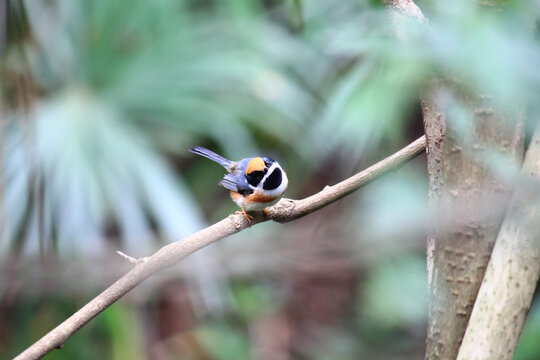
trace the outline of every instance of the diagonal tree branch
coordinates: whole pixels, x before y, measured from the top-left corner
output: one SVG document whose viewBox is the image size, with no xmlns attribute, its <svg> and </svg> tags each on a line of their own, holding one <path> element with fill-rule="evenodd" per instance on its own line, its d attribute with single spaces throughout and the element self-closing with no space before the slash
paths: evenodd
<svg viewBox="0 0 540 360">
<path fill-rule="evenodd" d="M 392 155 L 361 172 L 335 185 L 326 187 L 318 193 L 302 200 L 283 199 L 276 205 L 268 209 L 268 216 L 261 212 L 256 214 L 250 223 L 241 215 L 230 215 L 226 218 L 188 237 L 163 247 L 152 256 L 139 259 L 135 259 L 123 254 L 124 258 L 135 264 L 134 268 L 70 317 L 15 358 L 17 360 L 40 358 L 56 348 L 61 348 L 67 339 L 88 322 L 144 280 L 161 270 L 177 263 L 186 256 L 218 240 L 239 232 L 252 225 L 270 220 L 283 223 L 297 219 L 320 209 L 346 196 L 380 176 L 397 168 L 407 161 L 412 159 L 424 151 L 426 144 L 425 135 Z"/>
</svg>

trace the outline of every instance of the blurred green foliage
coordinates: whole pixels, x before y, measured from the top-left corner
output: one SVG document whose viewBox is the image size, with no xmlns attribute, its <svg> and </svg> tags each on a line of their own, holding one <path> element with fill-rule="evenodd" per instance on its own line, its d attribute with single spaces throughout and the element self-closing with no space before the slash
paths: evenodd
<svg viewBox="0 0 540 360">
<path fill-rule="evenodd" d="M 61 350 L 48 355 L 44 359 L 91 359 L 102 358 L 106 354 L 108 359 L 120 360 L 125 359 L 146 359 L 142 342 L 141 322 L 137 319 L 135 309 L 125 304 L 116 304 L 106 310 L 93 322 L 79 331 L 78 336 L 67 342 Z M 17 355 L 20 350 L 28 346 L 28 339 L 36 339 L 43 335 L 43 331 L 52 328 L 68 317 L 84 303 L 85 299 L 77 299 L 60 296 L 53 297 L 49 296 L 42 298 L 19 298 L 15 307 L 16 311 L 3 315 L 2 333 L 5 333 L 0 343 L 0 359 L 10 359 Z"/>
<path fill-rule="evenodd" d="M 540 348 L 538 345 L 538 340 L 540 336 L 540 306 L 537 300 L 536 306 L 532 307 L 529 313 L 521 336 L 518 344 L 514 358 L 516 360 L 531 360 L 540 358 Z"/>
<path fill-rule="evenodd" d="M 0 240 L 0 257 L 5 264 L 13 257 L 31 261 L 37 256 L 93 261 L 113 246 L 136 256 L 149 254 L 157 245 L 179 239 L 232 212 L 235 206 L 215 184 L 222 174 L 220 168 L 186 152 L 192 145 L 203 144 L 233 159 L 263 153 L 280 159 L 290 176 L 289 197 L 306 196 L 388 154 L 422 132 L 417 99 L 433 77 L 441 75 L 449 79 L 452 91 L 446 94 L 449 109 L 466 132 L 474 115 L 459 95 L 475 91 L 492 96 L 494 103 L 510 114 L 523 107 L 531 119 L 539 119 L 540 51 L 537 39 L 540 8 L 537 2 L 503 1 L 504 7 L 482 7 L 471 1 L 423 1 L 419 3 L 430 23 L 404 23 L 398 37 L 380 1 L 345 0 L 281 1 L 229 0 L 225 1 L 139 0 L 29 0 L 9 2 L 7 45 L 2 55 L 3 174 L 5 229 Z M 182 357 L 197 359 L 253 359 L 254 327 L 267 316 L 290 318 L 287 350 L 298 359 L 417 358 L 422 354 L 426 305 L 422 239 L 427 210 L 425 167 L 407 167 L 368 187 L 366 192 L 346 203 L 334 218 L 335 206 L 324 215 L 325 224 L 307 219 L 288 233 L 282 229 L 241 234 L 244 248 L 255 247 L 253 264 L 266 259 L 268 248 L 286 247 L 282 254 L 298 254 L 292 244 L 303 236 L 316 238 L 321 228 L 337 227 L 325 242 L 345 246 L 345 255 L 327 247 L 319 251 L 339 263 L 353 260 L 359 279 L 343 318 L 314 326 L 316 335 L 293 312 L 285 294 L 294 292 L 298 269 L 274 269 L 272 275 L 234 278 L 225 271 L 234 266 L 213 260 L 214 271 L 193 281 L 203 289 L 209 278 L 225 277 L 226 286 L 216 285 L 225 300 L 221 309 L 205 310 L 205 302 L 190 293 L 201 320 L 159 342 L 157 326 L 144 316 L 150 310 L 120 303 L 110 308 L 47 358 L 93 359 L 97 358 L 140 359 L 175 348 Z M 17 303 L 0 302 L 5 325 L 0 325 L 0 334 L 11 334 L 0 341 L 0 357 L 11 357 L 82 305 L 61 295 L 41 298 L 22 297 Z M 538 333 L 538 301 L 524 332 L 516 359 L 538 358 L 538 348 L 531 341 Z M 503 161 L 492 160 L 494 171 L 510 172 Z M 267 283 L 272 277 L 283 282 L 279 290 Z M 325 284 L 320 284 L 320 298 L 331 295 Z M 307 299 L 302 309 L 309 313 L 315 299 Z M 11 285 L 6 281 L 0 290 L 6 299 Z M 235 253 L 230 262 L 241 262 L 240 255 Z M 326 274 L 325 265 L 313 266 Z M 194 272 L 212 267 L 205 263 Z"/>
<path fill-rule="evenodd" d="M 258 148 L 271 148 L 289 162 L 293 180 L 307 170 L 312 172 L 332 154 L 357 162 L 384 140 L 400 141 L 424 83 L 439 73 L 459 80 L 454 91 L 488 91 L 507 112 L 522 104 L 534 106 L 539 89 L 538 49 L 532 28 L 538 9 L 536 5 L 514 3 L 505 12 L 493 11 L 463 0 L 456 3 L 428 3 L 429 26 L 412 22 L 401 27 L 407 41 L 397 38 L 383 8 L 370 2 L 345 1 L 336 6 L 332 1 L 275 3 L 272 7 L 253 1 L 209 2 L 205 5 L 175 0 L 151 2 L 137 0 L 79 2 L 57 1 L 31 1 L 12 6 L 13 16 L 27 26 L 25 37 L 13 36 L 4 59 L 5 90 L 12 93 L 6 100 L 7 127 L 5 131 L 7 238 L 2 241 L 3 248 L 30 254 L 59 251 L 66 254 L 102 250 L 105 229 L 112 228 L 128 251 L 149 252 L 153 231 L 167 241 L 180 238 L 202 226 L 201 207 L 186 190 L 182 175 L 172 171 L 169 156 L 184 158 L 188 147 L 203 140 L 233 159 L 261 152 Z M 24 96 L 29 105 L 23 107 L 15 100 Z M 465 106 L 457 100 L 451 104 L 458 109 Z M 81 245 L 81 231 L 88 240 Z"/>
<path fill-rule="evenodd" d="M 362 308 L 365 313 L 365 318 L 382 329 L 387 328 L 405 327 L 416 322 L 424 322 L 427 318 L 427 289 L 426 266 L 425 261 L 415 257 L 402 257 L 393 261 L 389 260 L 380 263 L 373 267 L 372 273 L 364 290 L 366 298 Z"/>
<path fill-rule="evenodd" d="M 248 319 L 252 318 L 271 312 L 276 311 L 276 307 L 280 305 L 276 298 L 276 296 L 270 287 L 264 284 L 252 284 L 239 281 L 234 281 L 230 283 L 233 297 L 233 303 L 232 308 L 234 312 Z"/>
<path fill-rule="evenodd" d="M 224 322 L 215 322 L 203 327 L 197 331 L 197 337 L 208 352 L 212 359 L 221 360 L 235 359 L 242 360 L 251 359 L 250 352 L 249 340 L 241 330 L 233 328 L 231 325 Z"/>
</svg>

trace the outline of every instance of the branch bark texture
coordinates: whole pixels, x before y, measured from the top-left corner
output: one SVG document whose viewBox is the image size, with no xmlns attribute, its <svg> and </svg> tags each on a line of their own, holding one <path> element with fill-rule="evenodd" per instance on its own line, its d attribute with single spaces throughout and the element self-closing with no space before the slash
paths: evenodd
<svg viewBox="0 0 540 360">
<path fill-rule="evenodd" d="M 534 135 L 526 155 L 522 170 L 523 182 L 516 188 L 492 253 L 459 353 L 458 360 L 476 359 L 480 360 L 497 359 L 503 360 L 512 358 L 528 312 L 540 273 L 540 127 Z"/>
<path fill-rule="evenodd" d="M 422 153 L 426 145 L 425 137 L 423 136 L 392 155 L 361 172 L 333 186 L 328 186 L 320 192 L 307 198 L 300 200 L 282 199 L 279 203 L 268 209 L 268 216 L 261 212 L 256 214 L 249 224 L 242 215 L 232 215 L 190 236 L 162 248 L 150 257 L 133 260 L 135 264 L 134 268 L 78 311 L 15 358 L 17 360 L 35 359 L 40 358 L 56 348 L 61 348 L 67 339 L 88 322 L 144 280 L 161 270 L 177 263 L 186 256 L 218 240 L 239 232 L 250 226 L 266 221 L 271 220 L 282 223 L 292 221 L 318 210 L 346 196 L 380 176 L 400 166 L 407 161 Z"/>
</svg>

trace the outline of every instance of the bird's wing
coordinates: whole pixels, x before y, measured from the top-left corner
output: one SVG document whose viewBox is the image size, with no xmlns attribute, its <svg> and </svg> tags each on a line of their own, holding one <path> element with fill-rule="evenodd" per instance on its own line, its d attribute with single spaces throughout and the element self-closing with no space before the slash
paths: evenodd
<svg viewBox="0 0 540 360">
<path fill-rule="evenodd" d="M 224 177 L 218 184 L 230 190 L 235 191 L 241 194 L 248 194 L 253 192 L 253 191 L 242 174 L 233 172 L 226 175 Z"/>
<path fill-rule="evenodd" d="M 238 188 L 235 182 L 230 179 L 227 178 L 228 175 L 226 175 L 223 179 L 218 182 L 218 185 L 220 185 L 227 189 L 238 192 Z"/>
</svg>

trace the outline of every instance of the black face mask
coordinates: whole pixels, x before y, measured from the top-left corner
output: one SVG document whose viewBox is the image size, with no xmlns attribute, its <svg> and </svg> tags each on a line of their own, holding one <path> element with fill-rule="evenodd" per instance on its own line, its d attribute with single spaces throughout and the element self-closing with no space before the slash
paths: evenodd
<svg viewBox="0 0 540 360">
<path fill-rule="evenodd" d="M 246 178 L 249 184 L 255 187 L 256 186 L 258 185 L 264 176 L 267 170 L 265 168 L 265 171 L 254 171 L 246 175 Z"/>
</svg>

